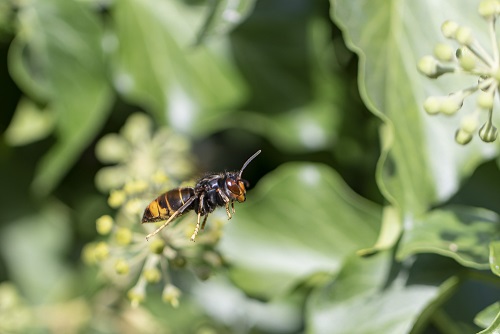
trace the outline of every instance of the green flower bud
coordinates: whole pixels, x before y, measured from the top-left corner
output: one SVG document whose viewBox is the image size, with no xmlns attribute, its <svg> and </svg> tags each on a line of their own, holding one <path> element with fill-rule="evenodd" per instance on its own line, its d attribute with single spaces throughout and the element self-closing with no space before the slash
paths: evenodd
<svg viewBox="0 0 500 334">
<path fill-rule="evenodd" d="M 95 152 L 97 157 L 101 162 L 106 163 L 116 163 L 124 161 L 128 157 L 129 153 L 129 147 L 126 141 L 120 136 L 116 134 L 108 134 L 101 138 L 96 145 Z"/>
<path fill-rule="evenodd" d="M 108 244 L 105 242 L 100 242 L 96 244 L 94 250 L 94 256 L 97 261 L 102 261 L 108 258 L 110 252 Z"/>
<path fill-rule="evenodd" d="M 127 261 L 123 259 L 118 259 L 115 263 L 115 264 L 114 268 L 117 274 L 121 275 L 125 275 L 129 273 L 130 269 L 130 267 Z"/>
<path fill-rule="evenodd" d="M 461 129 L 459 129 L 458 131 L 457 129 L 455 136 L 455 140 L 458 144 L 465 145 L 469 143 L 472 139 L 472 134 Z"/>
<path fill-rule="evenodd" d="M 157 254 L 161 254 L 163 251 L 165 246 L 165 242 L 162 239 L 156 238 L 149 244 L 149 248 L 152 253 Z"/>
<path fill-rule="evenodd" d="M 130 300 L 133 307 L 137 307 L 140 303 L 144 302 L 145 298 L 145 293 L 144 289 L 137 286 L 128 291 L 127 295 Z"/>
<path fill-rule="evenodd" d="M 81 256 L 84 263 L 88 264 L 86 265 L 91 265 L 96 263 L 97 261 L 95 254 L 95 251 L 96 243 L 88 243 L 83 247 Z"/>
<path fill-rule="evenodd" d="M 467 27 L 459 27 L 456 33 L 455 37 L 458 42 L 463 45 L 468 45 L 473 44 L 474 40 L 471 29 Z"/>
<path fill-rule="evenodd" d="M 477 102 L 479 107 L 486 110 L 489 110 L 493 108 L 494 101 L 494 97 L 492 93 L 481 91 L 478 95 Z"/>
<path fill-rule="evenodd" d="M 441 27 L 441 30 L 443 34 L 446 38 L 455 38 L 456 33 L 459 28 L 459 26 L 456 22 L 447 20 L 443 23 Z"/>
<path fill-rule="evenodd" d="M 115 238 L 118 244 L 124 246 L 130 244 L 130 243 L 132 240 L 132 232 L 129 228 L 121 227 L 116 231 Z"/>
<path fill-rule="evenodd" d="M 430 96 L 426 99 L 424 103 L 424 109 L 428 114 L 433 115 L 434 115 L 440 112 L 441 108 L 441 102 L 439 98 Z"/>
<path fill-rule="evenodd" d="M 441 112 L 447 115 L 452 115 L 456 113 L 462 106 L 463 104 L 463 100 L 459 99 L 454 95 L 453 94 L 444 98 L 441 102 Z"/>
<path fill-rule="evenodd" d="M 167 303 L 171 303 L 172 307 L 177 308 L 179 305 L 179 298 L 181 294 L 181 292 L 178 288 L 171 284 L 167 284 L 164 289 L 162 295 L 162 300 Z"/>
<path fill-rule="evenodd" d="M 491 142 L 495 141 L 498 135 L 498 131 L 496 127 L 489 121 L 488 121 L 480 128 L 479 133 L 479 137 L 485 142 Z"/>
<path fill-rule="evenodd" d="M 148 268 L 143 271 L 143 276 L 146 280 L 147 282 L 152 283 L 156 283 L 160 281 L 161 277 L 161 272 L 156 268 Z"/>
<path fill-rule="evenodd" d="M 475 57 L 469 54 L 463 54 L 462 56 L 458 58 L 460 67 L 465 71 L 473 71 L 476 66 L 476 61 Z"/>
<path fill-rule="evenodd" d="M 106 235 L 110 233 L 114 224 L 114 221 L 112 217 L 108 215 L 104 215 L 102 216 L 96 220 L 96 228 L 97 232 L 101 235 Z"/>
<path fill-rule="evenodd" d="M 487 19 L 491 19 L 495 17 L 499 12 L 500 6 L 500 4 L 498 0 L 484 0 L 480 2 L 478 9 L 479 14 L 484 18 Z"/>
<path fill-rule="evenodd" d="M 430 56 L 424 56 L 424 57 L 420 59 L 417 65 L 418 70 L 423 74 L 431 78 L 437 78 L 440 74 L 438 70 L 439 68 L 439 64 L 437 60 L 434 57 Z"/>
<path fill-rule="evenodd" d="M 442 61 L 450 61 L 453 59 L 454 55 L 454 51 L 452 47 L 447 44 L 443 43 L 440 43 L 435 46 L 434 50 L 434 54 L 436 58 Z"/>
<path fill-rule="evenodd" d="M 126 195 L 124 191 L 120 190 L 112 190 L 108 199 L 108 205 L 113 208 L 117 208 L 120 206 L 124 203 L 126 199 Z"/>
<path fill-rule="evenodd" d="M 471 114 L 462 118 L 460 129 L 472 135 L 476 130 L 479 124 L 477 119 L 476 114 Z"/>
<path fill-rule="evenodd" d="M 134 194 L 143 192 L 148 189 L 148 183 L 143 180 L 134 180 L 136 181 L 131 181 L 126 183 L 123 189 L 128 194 Z"/>
</svg>

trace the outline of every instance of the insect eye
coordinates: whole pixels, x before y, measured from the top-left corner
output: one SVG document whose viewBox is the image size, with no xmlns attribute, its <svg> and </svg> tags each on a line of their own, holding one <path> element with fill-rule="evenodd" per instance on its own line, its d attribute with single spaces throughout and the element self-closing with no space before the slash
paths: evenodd
<svg viewBox="0 0 500 334">
<path fill-rule="evenodd" d="M 230 178 L 226 180 L 226 185 L 229 191 L 234 194 L 236 195 L 240 195 L 242 191 L 240 187 L 236 181 Z"/>
</svg>

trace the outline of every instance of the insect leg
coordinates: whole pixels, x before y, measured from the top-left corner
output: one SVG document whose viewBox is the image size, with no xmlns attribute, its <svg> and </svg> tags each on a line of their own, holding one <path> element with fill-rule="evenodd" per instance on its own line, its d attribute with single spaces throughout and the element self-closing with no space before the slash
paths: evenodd
<svg viewBox="0 0 500 334">
<path fill-rule="evenodd" d="M 204 194 L 203 192 L 200 196 L 199 202 L 199 206 L 197 219 L 197 223 L 195 227 L 195 229 L 191 237 L 191 241 L 193 241 L 194 242 L 197 235 L 200 229 L 200 219 L 203 206 Z M 208 217 L 208 214 L 207 215 Z M 206 220 L 206 217 L 205 218 Z"/>
<path fill-rule="evenodd" d="M 195 197 L 191 197 L 176 211 L 172 214 L 164 224 L 159 227 L 153 232 L 149 234 L 146 236 L 146 240 L 148 240 L 159 232 L 178 216 L 179 214 L 183 213 L 186 208 L 194 201 Z"/>
<path fill-rule="evenodd" d="M 208 216 L 208 213 L 204 218 L 204 219 L 201 225 L 201 230 L 204 230 L 205 226 Z"/>
<path fill-rule="evenodd" d="M 229 206 L 230 200 L 220 189 L 216 189 L 217 193 L 219 194 L 226 204 L 225 207 L 228 218 L 229 219 L 233 218 L 232 217 L 231 213 L 229 209 Z M 233 207 L 233 213 L 234 211 L 234 205 Z"/>
<path fill-rule="evenodd" d="M 234 201 L 231 202 L 232 210 L 233 215 L 235 212 Z"/>
</svg>

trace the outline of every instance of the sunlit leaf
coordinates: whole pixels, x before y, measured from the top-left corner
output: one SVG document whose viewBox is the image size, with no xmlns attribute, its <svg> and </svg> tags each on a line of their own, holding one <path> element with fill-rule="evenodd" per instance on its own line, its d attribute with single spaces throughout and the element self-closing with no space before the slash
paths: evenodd
<svg viewBox="0 0 500 334">
<path fill-rule="evenodd" d="M 453 290 L 458 281 L 453 279 L 447 281 L 439 274 L 435 273 L 426 277 L 418 277 L 418 269 L 415 273 L 417 277 L 412 280 L 411 266 L 404 266 L 394 273 L 391 253 L 386 251 L 367 258 L 353 257 L 349 258 L 336 279 L 330 284 L 322 288 L 318 288 L 312 295 L 308 303 L 306 332 L 317 334 L 325 333 L 332 334 L 342 334 L 346 333 L 367 334 L 371 333 L 398 334 L 410 333 L 421 314 L 430 304 L 438 299 L 443 298 Z M 388 276 L 391 269 L 394 276 Z"/>
<path fill-rule="evenodd" d="M 204 24 L 198 33 L 197 44 L 199 44 L 203 42 L 205 38 L 211 35 L 218 35 L 227 33 L 236 25 L 246 18 L 253 8 L 255 0 L 211 0 L 208 5 L 208 12 Z"/>
<path fill-rule="evenodd" d="M 498 276 L 500 276 L 500 241 L 494 241 L 490 243 L 490 248 L 489 261 L 492 272 Z"/>
<path fill-rule="evenodd" d="M 478 325 L 484 328 L 486 328 L 493 324 L 498 314 L 500 314 L 500 302 L 497 302 L 489 306 L 476 315 L 474 322 Z"/>
<path fill-rule="evenodd" d="M 34 189 L 39 195 L 50 192 L 62 178 L 83 150 L 93 138 L 106 118 L 111 96 L 111 92 L 106 78 L 101 47 L 102 29 L 93 13 L 81 3 L 75 1 L 55 0 L 40 0 L 24 4 L 19 8 L 20 30 L 10 50 L 10 64 L 12 75 L 28 94 L 41 102 L 48 103 L 56 118 L 56 134 L 58 141 L 40 163 L 33 183 Z"/>
<path fill-rule="evenodd" d="M 9 274 L 11 278 L 23 292 L 24 296 L 31 302 L 38 303 L 53 301 L 64 295 L 66 289 L 70 289 L 71 268 L 67 266 L 64 260 L 64 253 L 71 244 L 71 235 L 68 212 L 60 203 L 50 203 L 41 212 L 35 211 L 28 215 L 11 222 L 7 227 L 2 228 L 0 235 L 0 250 L 5 261 L 9 268 Z"/>
<path fill-rule="evenodd" d="M 280 167 L 263 178 L 248 195 L 248 202 L 238 207 L 235 216 L 225 227 L 226 231 L 221 243 L 221 247 L 233 267 L 230 274 L 233 280 L 246 291 L 252 294 L 269 297 L 284 293 L 304 278 L 318 272 L 336 273 L 345 257 L 358 249 L 371 245 L 375 240 L 381 217 L 381 208 L 369 202 L 352 192 L 333 170 L 326 166 L 317 164 L 291 163 Z"/>
<path fill-rule="evenodd" d="M 496 334 L 500 333 L 500 312 L 498 312 L 496 316 L 490 326 L 484 330 L 478 333 L 479 334 Z M 498 306 L 497 304 L 497 308 L 498 310 Z"/>
<path fill-rule="evenodd" d="M 55 121 L 54 113 L 49 110 L 45 110 L 41 109 L 31 101 L 27 99 L 23 99 L 19 103 L 13 118 L 5 133 L 5 140 L 11 145 L 24 145 L 44 138 L 52 132 L 54 127 Z"/>
<path fill-rule="evenodd" d="M 407 1 L 365 0 L 359 1 L 331 0 L 333 18 L 343 31 L 348 46 L 360 56 L 359 86 L 362 96 L 367 106 L 386 123 L 386 135 L 382 136 L 384 151 L 379 165 L 378 178 L 380 187 L 387 199 L 401 208 L 406 220 L 414 215 L 425 212 L 430 205 L 446 200 L 455 193 L 461 180 L 472 172 L 479 163 L 497 153 L 496 146 L 483 143 L 477 138 L 466 147 L 456 144 L 453 136 L 460 123 L 461 114 L 455 117 L 430 117 L 423 111 L 422 103 L 428 95 L 447 95 L 451 92 L 468 87 L 476 82 L 477 78 L 452 75 L 434 81 L 418 73 L 416 65 L 420 57 L 431 53 L 436 43 L 444 40 L 440 31 L 441 24 L 449 18 L 474 29 L 474 35 L 482 41 L 487 39 L 487 24 L 476 12 L 477 2 L 463 0 L 447 1 Z M 463 106 L 464 113 L 473 113 L 475 100 L 471 97 Z"/>
<path fill-rule="evenodd" d="M 117 40 L 110 39 L 109 46 L 113 54 L 114 83 L 118 91 L 131 103 L 143 106 L 146 110 L 154 114 L 159 122 L 163 122 L 183 131 L 194 131 L 197 126 L 201 132 L 206 119 L 225 112 L 242 98 L 243 88 L 240 79 L 227 59 L 227 52 L 222 39 L 195 47 L 196 34 L 203 20 L 204 8 L 190 7 L 181 1 L 159 1 L 124 0 L 114 3 L 112 17 Z"/>
<path fill-rule="evenodd" d="M 398 253 L 398 258 L 405 258 L 413 254 L 429 252 L 451 257 L 458 261 L 461 265 L 479 269 L 485 269 L 489 267 L 489 246 L 491 241 L 496 240 L 500 237 L 500 219 L 496 213 L 484 209 L 454 206 L 434 210 L 414 220 L 414 225 L 403 236 Z"/>
</svg>

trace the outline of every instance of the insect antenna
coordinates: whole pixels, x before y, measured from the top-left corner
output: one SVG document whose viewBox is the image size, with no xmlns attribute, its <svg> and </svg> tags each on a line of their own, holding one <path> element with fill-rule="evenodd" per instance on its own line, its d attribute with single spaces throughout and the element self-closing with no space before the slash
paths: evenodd
<svg viewBox="0 0 500 334">
<path fill-rule="evenodd" d="M 242 178 L 241 177 L 243 171 L 252 160 L 261 153 L 261 150 L 259 150 L 254 154 L 245 162 L 238 175 L 238 178 Z"/>
</svg>

